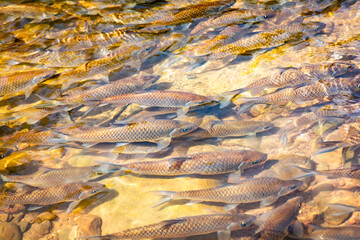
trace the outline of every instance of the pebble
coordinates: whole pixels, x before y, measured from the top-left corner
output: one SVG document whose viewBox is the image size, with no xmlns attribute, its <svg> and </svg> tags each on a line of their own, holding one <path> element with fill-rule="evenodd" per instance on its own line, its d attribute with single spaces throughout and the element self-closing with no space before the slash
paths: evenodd
<svg viewBox="0 0 360 240">
<path fill-rule="evenodd" d="M 29 223 L 25 221 L 20 221 L 20 223 L 18 225 L 22 233 L 25 233 L 23 232 L 27 231 L 28 227 L 29 227 Z"/>
<path fill-rule="evenodd" d="M 19 228 L 16 224 L 8 222 L 0 222 L 0 239 L 3 240 L 21 240 L 22 238 L 22 234 Z"/>
<path fill-rule="evenodd" d="M 29 230 L 24 233 L 24 236 L 23 240 L 37 240 L 43 237 L 43 235 L 50 233 L 52 226 L 51 222 L 47 220 L 46 220 L 41 223 L 34 223 Z"/>
<path fill-rule="evenodd" d="M 82 215 L 78 217 L 77 217 L 75 221 L 83 234 L 82 233 L 83 236 L 90 235 L 101 235 L 101 232 L 102 220 L 100 217 L 93 215 Z"/>
</svg>

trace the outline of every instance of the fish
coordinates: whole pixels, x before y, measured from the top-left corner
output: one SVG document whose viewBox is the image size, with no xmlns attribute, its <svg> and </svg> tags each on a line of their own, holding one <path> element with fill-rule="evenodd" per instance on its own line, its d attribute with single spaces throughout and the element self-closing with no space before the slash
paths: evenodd
<svg viewBox="0 0 360 240">
<path fill-rule="evenodd" d="M 0 77 L 0 95 L 2 100 L 7 98 L 25 93 L 25 98 L 28 98 L 36 86 L 38 84 L 55 75 L 56 71 L 54 70 L 35 70 L 31 71 L 28 71 L 15 73 L 10 75 Z"/>
<path fill-rule="evenodd" d="M 35 19 L 39 20 L 44 19 L 53 18 L 60 15 L 60 11 L 55 8 L 42 6 L 41 5 L 19 4 L 11 4 L 9 5 L 0 7 L 0 13 L 3 14 L 9 15 L 7 21 L 12 21 L 18 18 L 24 18 Z"/>
<path fill-rule="evenodd" d="M 289 199 L 283 204 L 271 211 L 266 213 L 259 217 L 257 221 L 262 222 L 255 234 L 254 239 L 274 239 L 272 240 L 280 239 L 284 239 L 288 234 L 288 228 L 293 220 L 295 219 L 301 207 L 303 198 L 301 196 L 297 196 L 297 197 Z M 298 231 L 302 236 L 302 228 Z"/>
<path fill-rule="evenodd" d="M 202 56 L 211 54 L 214 50 L 224 46 L 225 45 L 229 44 L 237 40 L 242 37 L 245 31 L 241 27 L 237 25 L 233 25 L 226 28 L 222 31 L 215 37 L 214 38 L 204 42 L 203 44 L 200 44 L 190 49 L 183 53 L 186 57 L 186 55 L 193 56 Z"/>
<path fill-rule="evenodd" d="M 332 141 L 322 142 L 320 143 L 320 147 L 319 149 L 315 151 L 314 155 L 322 154 L 328 152 L 335 150 L 339 148 L 352 147 L 358 145 L 360 140 L 359 136 L 360 128 L 360 124 L 356 123 L 354 123 L 349 125 L 349 129 L 346 138 L 342 141 Z"/>
<path fill-rule="evenodd" d="M 152 26 L 161 25 L 176 25 L 188 22 L 192 22 L 195 19 L 208 16 L 209 14 L 222 12 L 224 10 L 228 8 L 236 2 L 231 0 L 223 1 L 219 1 L 215 1 L 203 3 L 195 4 L 185 8 L 179 9 L 177 13 L 167 15 L 148 24 Z"/>
<path fill-rule="evenodd" d="M 274 16 L 274 12 L 260 9 L 238 9 L 240 10 L 235 10 L 223 13 L 221 16 L 214 18 L 201 22 L 190 32 L 190 36 L 191 36 L 207 31 L 205 30 L 214 29 L 226 26 L 245 22 L 258 21 L 262 19 L 267 19 Z"/>
<path fill-rule="evenodd" d="M 211 55 L 210 59 L 217 59 L 226 57 L 230 55 L 236 55 L 243 54 L 250 51 L 260 49 L 280 46 L 287 42 L 291 40 L 295 40 L 306 35 L 312 35 L 319 32 L 324 29 L 326 25 L 320 22 L 311 22 L 307 23 L 293 23 L 285 25 L 276 26 L 266 31 L 249 34 L 249 36 L 244 37 L 236 41 L 219 48 L 215 49 Z"/>
<path fill-rule="evenodd" d="M 284 146 L 288 145 L 289 141 L 288 137 L 288 133 L 292 131 L 295 132 L 297 137 L 299 132 L 303 132 L 312 126 L 318 121 L 320 125 L 325 121 L 327 121 L 344 122 L 346 118 L 350 117 L 350 110 L 346 108 L 333 104 L 328 104 L 318 108 L 310 108 L 311 111 L 304 114 L 285 126 L 282 130 L 280 134 L 280 138 Z M 294 141 L 291 137 L 290 142 Z"/>
<path fill-rule="evenodd" d="M 51 47 L 51 49 L 66 49 L 66 51 L 75 51 L 82 50 L 94 47 L 105 47 L 123 42 L 138 42 L 146 39 L 146 37 L 151 37 L 151 35 L 144 33 L 139 33 L 131 31 L 124 29 L 115 29 L 114 31 L 103 33 L 92 33 L 84 35 L 80 35 L 63 38 L 57 39 L 57 44 Z"/>
<path fill-rule="evenodd" d="M 99 183 L 91 182 L 85 183 L 69 183 L 58 186 L 49 187 L 32 190 L 28 191 L 11 193 L 3 193 L 0 199 L 0 203 L 8 205 L 12 204 L 31 205 L 38 205 L 42 206 L 49 205 L 66 202 L 73 202 L 68 206 L 67 212 L 71 212 L 78 203 L 82 200 L 90 197 L 101 192 L 106 191 L 105 185 Z"/>
<path fill-rule="evenodd" d="M 240 172 L 251 167 L 257 166 L 267 160 L 267 154 L 262 153 L 250 150 L 227 150 L 229 151 L 208 152 L 198 153 L 179 157 L 171 158 L 163 160 L 149 161 L 134 162 L 126 164 L 111 164 L 119 167 L 119 170 L 123 170 L 127 172 L 132 172 L 137 174 L 146 175 L 174 176 L 191 174 L 210 175 L 227 173 L 232 172 Z"/>
<path fill-rule="evenodd" d="M 311 239 L 318 240 L 322 239 L 333 240 L 358 240 L 360 237 L 360 227 L 352 226 L 344 226 L 342 227 L 334 227 L 330 228 L 330 227 L 325 228 L 323 227 L 315 229 L 310 233 L 308 237 L 305 237 L 305 239 Z"/>
<path fill-rule="evenodd" d="M 298 102 L 303 102 L 311 100 L 319 99 L 327 97 L 332 97 L 336 95 L 349 93 L 349 94 L 358 92 L 358 86 L 360 82 L 360 77 L 355 78 L 336 78 L 328 80 L 317 82 L 296 88 L 286 88 L 273 93 L 258 97 L 254 97 L 246 98 L 242 97 L 235 100 L 236 103 L 274 103 L 289 102 L 289 101 L 297 103 Z"/>
<path fill-rule="evenodd" d="M 305 173 L 299 176 L 295 176 L 294 179 L 297 179 L 315 175 L 322 175 L 326 176 L 330 178 L 347 178 L 360 179 L 360 166 L 355 166 L 348 168 L 343 168 L 324 170 L 317 170 L 302 168 L 295 165 L 291 165 L 293 166 L 305 172 Z"/>
<path fill-rule="evenodd" d="M 131 46 L 127 46 L 111 53 L 109 56 L 91 61 L 83 64 L 71 70 L 61 73 L 57 80 L 60 83 L 62 83 L 62 89 L 66 89 L 72 84 L 78 81 L 89 79 L 89 78 L 100 79 L 106 82 L 109 82 L 108 75 L 109 71 L 123 67 L 126 62 L 140 50 L 140 47 L 132 45 Z"/>
<path fill-rule="evenodd" d="M 245 135 L 257 134 L 255 133 L 266 131 L 274 127 L 274 124 L 269 122 L 263 122 L 247 120 L 221 120 L 219 121 L 212 121 L 208 123 L 208 125 L 203 127 L 209 132 L 210 136 L 214 138 L 228 137 L 247 136 Z"/>
<path fill-rule="evenodd" d="M 56 169 L 46 168 L 42 168 L 37 172 L 33 174 L 25 175 L 1 175 L 2 180 L 6 182 L 18 182 L 35 187 L 41 188 L 59 186 L 68 183 L 80 182 L 84 182 L 95 179 L 105 174 L 106 166 L 95 165 L 97 166 L 83 167 L 72 167 Z"/>
<path fill-rule="evenodd" d="M 63 106 L 45 107 L 29 107 L 29 108 L 13 112 L 2 115 L 0 115 L 0 124 L 3 123 L 9 126 L 19 125 L 23 123 L 26 123 L 31 125 L 36 123 L 42 119 L 52 114 L 59 113 L 64 116 L 66 115 L 68 111 L 76 107 L 76 105 L 71 105 L 67 106 Z"/>
<path fill-rule="evenodd" d="M 198 125 L 191 123 L 172 120 L 154 120 L 150 121 L 145 121 L 114 127 L 97 127 L 84 130 L 79 130 L 75 132 L 63 130 L 58 131 L 64 135 L 62 139 L 53 139 L 52 142 L 59 142 L 70 141 L 86 143 L 90 143 L 90 146 L 101 142 L 129 143 L 136 142 L 157 142 L 159 150 L 168 146 L 172 138 L 183 135 L 196 129 Z"/>
<path fill-rule="evenodd" d="M 101 100 L 101 103 L 119 104 L 123 105 L 124 104 L 136 103 L 140 105 L 148 106 L 169 107 L 182 107 L 176 112 L 179 118 L 183 116 L 188 112 L 189 108 L 193 106 L 202 105 L 210 103 L 214 101 L 208 97 L 186 92 L 170 91 L 153 90 L 148 92 L 138 92 L 120 95 L 108 98 Z"/>
<path fill-rule="evenodd" d="M 23 129 L 23 130 L 14 133 L 10 135 L 6 135 L 1 137 L 0 139 L 1 139 L 0 143 L 2 147 L 14 147 L 14 145 L 22 143 L 32 144 L 39 145 L 45 145 L 49 144 L 49 140 L 57 135 L 58 134 L 53 131 L 49 130 L 47 131 L 43 131 Z"/>
<path fill-rule="evenodd" d="M 14 50 L 1 51 L 2 57 L 10 59 L 9 64 L 26 63 L 40 64 L 49 67 L 76 67 L 89 61 L 91 57 L 87 51 L 76 51 L 72 52 L 64 51 L 60 51 L 48 49 L 36 49 L 29 51 L 27 48 L 26 50 L 20 49 L 12 49 Z"/>
<path fill-rule="evenodd" d="M 230 231 L 244 229 L 252 225 L 255 220 L 255 216 L 243 214 L 212 214 L 210 215 L 201 215 L 184 217 L 162 221 L 158 223 L 127 229 L 117 233 L 114 233 L 102 236 L 98 236 L 80 237 L 83 238 L 93 238 L 101 240 L 104 239 L 142 239 L 175 238 L 183 238 L 195 235 L 202 235 L 214 232 L 217 232 L 222 235 L 224 231 L 228 237 L 224 239 L 230 239 Z"/>
<path fill-rule="evenodd" d="M 333 77 L 337 77 L 345 74 L 349 72 L 354 69 L 354 65 L 345 63 L 337 62 L 331 62 L 333 63 L 311 64 L 305 65 L 299 68 L 286 70 L 280 73 L 275 73 L 271 75 L 254 81 L 243 88 L 224 93 L 223 96 L 231 95 L 230 98 L 233 98 L 234 96 L 246 91 L 251 91 L 253 92 L 259 89 L 261 90 L 265 88 L 276 88 L 293 87 L 299 85 L 317 81 L 322 80 L 325 78 Z M 229 104 L 224 102 L 222 108 Z"/>
<path fill-rule="evenodd" d="M 84 91 L 78 90 L 80 91 L 73 91 L 70 93 L 66 93 L 62 94 L 62 97 L 54 101 L 59 101 L 59 104 L 70 104 L 87 103 L 91 101 L 100 100 L 119 95 L 121 95 L 141 90 L 150 86 L 156 83 L 160 76 L 156 75 L 140 75 L 138 76 L 130 77 L 118 80 L 93 89 L 88 90 Z"/>
<path fill-rule="evenodd" d="M 270 177 L 265 177 L 263 178 L 254 178 L 242 180 L 235 184 L 228 184 L 220 187 L 196 190 L 184 191 L 177 192 L 165 191 L 157 192 L 164 197 L 153 207 L 159 206 L 172 200 L 181 199 L 187 199 L 196 202 L 206 201 L 207 202 L 220 202 L 229 204 L 225 207 L 229 210 L 232 209 L 241 203 L 246 203 L 261 202 L 260 206 L 263 207 L 274 203 L 281 196 L 289 194 L 302 186 L 303 182 L 295 180 L 290 180 L 286 181 Z"/>
</svg>

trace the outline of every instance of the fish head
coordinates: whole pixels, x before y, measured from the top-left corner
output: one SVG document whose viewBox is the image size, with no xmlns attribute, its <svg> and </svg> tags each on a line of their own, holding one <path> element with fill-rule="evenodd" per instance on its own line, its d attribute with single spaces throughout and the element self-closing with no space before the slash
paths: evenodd
<svg viewBox="0 0 360 240">
<path fill-rule="evenodd" d="M 287 203 L 291 205 L 293 208 L 295 212 L 297 212 L 301 209 L 303 198 L 302 196 L 298 196 L 287 200 Z"/>
<path fill-rule="evenodd" d="M 318 33 L 322 32 L 325 29 L 326 25 L 327 24 L 320 22 L 313 21 L 311 22 L 306 23 L 306 31 L 310 34 L 312 35 Z"/>
<path fill-rule="evenodd" d="M 256 216 L 252 215 L 244 214 L 237 214 L 237 224 L 235 225 L 239 226 L 239 229 L 243 229 L 247 228 L 253 224 L 256 220 L 257 219 Z"/>
<path fill-rule="evenodd" d="M 286 182 L 285 180 L 282 188 L 279 193 L 279 196 L 283 196 L 288 194 L 296 190 L 302 186 L 303 186 L 304 183 L 302 181 L 294 180 L 287 180 Z"/>
<path fill-rule="evenodd" d="M 104 167 L 102 166 L 97 166 L 99 167 L 95 167 L 94 170 L 93 168 L 87 177 L 87 180 L 92 180 L 100 177 L 104 175 L 106 173 L 103 170 Z"/>
<path fill-rule="evenodd" d="M 333 62 L 329 67 L 329 73 L 333 76 L 335 77 L 338 76 L 345 74 L 350 71 L 354 69 L 355 67 L 355 65 L 346 63 L 341 63 Z"/>
<path fill-rule="evenodd" d="M 188 122 L 178 122 L 181 124 L 179 124 L 180 126 L 176 128 L 171 132 L 170 137 L 176 137 L 184 135 L 192 132 L 198 128 L 198 126 L 196 124 Z"/>
<path fill-rule="evenodd" d="M 46 70 L 37 76 L 33 78 L 32 82 L 35 84 L 53 76 L 56 72 L 55 70 Z"/>
<path fill-rule="evenodd" d="M 79 200 L 82 200 L 88 198 L 106 190 L 105 185 L 98 183 L 87 183 L 82 187 L 82 191 L 79 196 Z"/>
<path fill-rule="evenodd" d="M 260 132 L 266 131 L 274 127 L 274 124 L 270 122 L 261 122 L 257 128 L 256 127 L 255 133 Z"/>
<path fill-rule="evenodd" d="M 249 166 L 249 167 L 256 166 L 261 164 L 267 160 L 267 155 L 268 154 L 255 151 L 250 151 L 245 158 L 245 160 Z"/>
</svg>

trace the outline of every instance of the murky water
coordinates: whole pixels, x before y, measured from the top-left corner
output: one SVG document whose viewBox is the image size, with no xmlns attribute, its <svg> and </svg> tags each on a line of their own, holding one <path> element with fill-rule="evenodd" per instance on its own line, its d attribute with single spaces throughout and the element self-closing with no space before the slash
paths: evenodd
<svg viewBox="0 0 360 240">
<path fill-rule="evenodd" d="M 117 239 L 179 238 L 196 239 L 359 239 L 358 231 L 348 227 L 360 227 L 359 200 L 359 109 L 360 5 L 358 1 L 305 1 L 23 1 L 0 2 L 0 128 L 1 146 L 0 173 L 3 180 L 1 190 L 0 239 L 62 239 Z M 225 220 L 214 223 L 211 217 L 196 222 L 192 216 L 222 214 L 239 217 L 247 213 L 249 222 L 243 220 L 221 227 Z M 176 198 L 171 192 L 209 189 L 203 198 L 191 195 Z M 122 230 L 160 223 L 160 224 L 125 237 Z M 225 187 L 246 186 L 240 190 L 229 190 Z M 232 193 L 237 200 L 231 201 L 227 197 Z M 299 210 L 297 201 L 302 197 Z"/>
</svg>

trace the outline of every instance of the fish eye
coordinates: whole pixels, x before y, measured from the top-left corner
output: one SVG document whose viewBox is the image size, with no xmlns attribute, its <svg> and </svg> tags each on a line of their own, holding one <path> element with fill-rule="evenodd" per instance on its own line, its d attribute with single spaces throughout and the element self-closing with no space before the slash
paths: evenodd
<svg viewBox="0 0 360 240">
<path fill-rule="evenodd" d="M 245 222 L 241 222 L 241 227 L 243 228 L 247 227 L 247 223 Z"/>
<path fill-rule="evenodd" d="M 95 194 L 97 191 L 98 190 L 93 190 L 92 189 L 91 194 Z"/>
<path fill-rule="evenodd" d="M 296 187 L 296 185 L 294 185 L 290 186 L 291 189 L 295 189 Z"/>
<path fill-rule="evenodd" d="M 264 130 L 268 130 L 270 127 L 271 126 L 268 126 L 264 127 Z"/>
<path fill-rule="evenodd" d="M 150 51 L 151 47 L 147 47 L 146 50 L 146 51 Z"/>
<path fill-rule="evenodd" d="M 98 172 L 95 174 L 99 175 L 103 175 L 103 173 L 102 172 Z"/>
<path fill-rule="evenodd" d="M 360 88 L 360 82 L 358 85 L 357 83 L 357 88 Z"/>
<path fill-rule="evenodd" d="M 255 165 L 261 162 L 259 161 L 261 160 L 256 160 L 251 163 L 254 165 Z"/>
<path fill-rule="evenodd" d="M 270 17 L 268 16 L 270 15 L 265 14 L 267 15 L 263 15 L 263 19 L 264 17 L 265 19 Z"/>
<path fill-rule="evenodd" d="M 182 131 L 182 132 L 186 132 L 190 130 L 190 128 L 188 126 L 187 128 L 183 128 Z"/>
<path fill-rule="evenodd" d="M 300 209 L 302 205 L 300 202 L 298 205 L 298 209 Z"/>
</svg>

